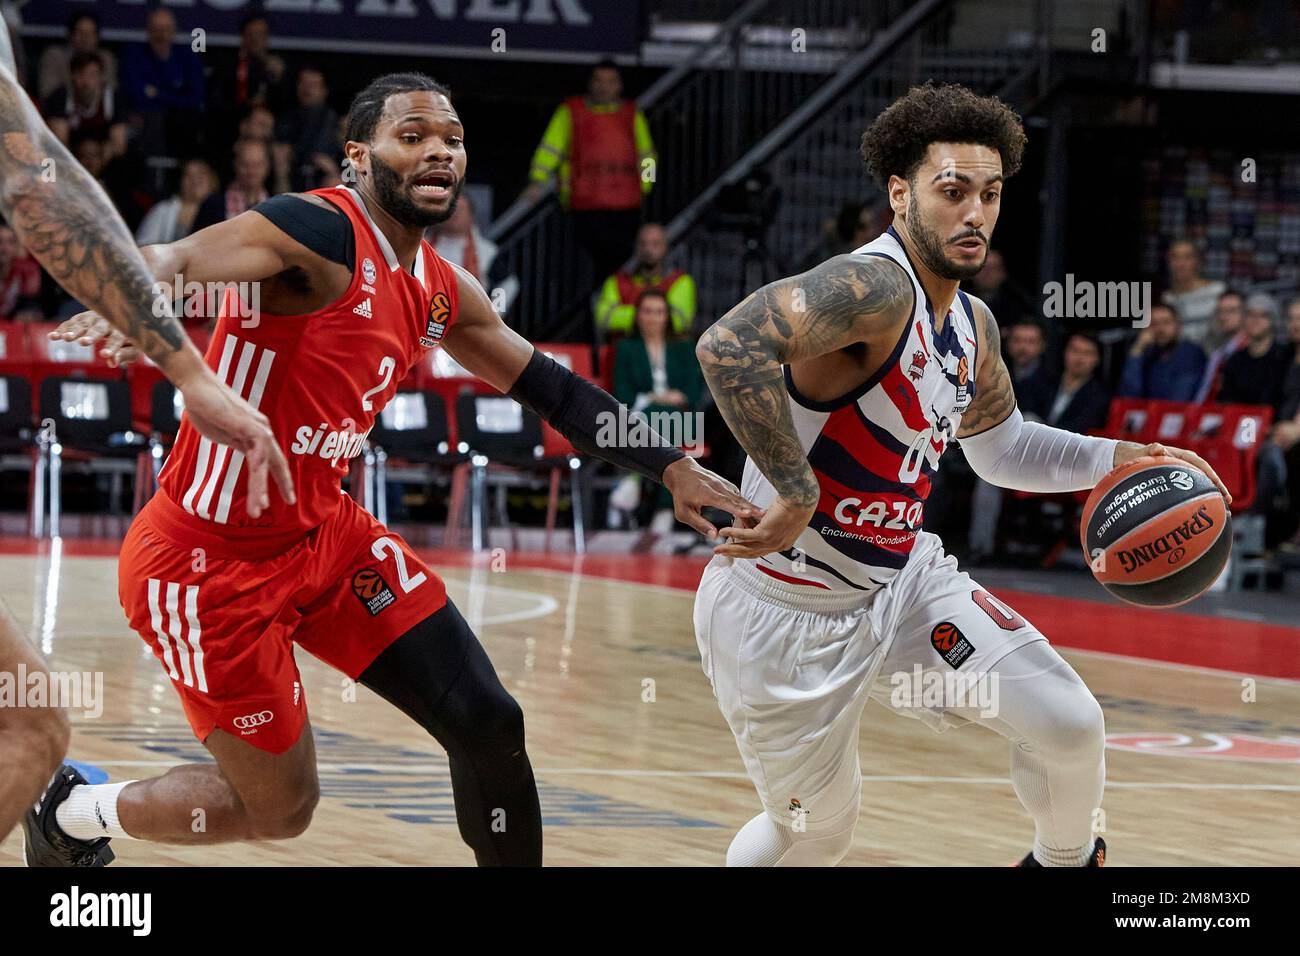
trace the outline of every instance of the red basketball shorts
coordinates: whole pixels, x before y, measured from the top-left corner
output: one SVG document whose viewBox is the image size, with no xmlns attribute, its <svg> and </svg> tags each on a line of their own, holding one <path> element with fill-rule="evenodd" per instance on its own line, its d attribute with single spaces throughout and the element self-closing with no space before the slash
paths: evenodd
<svg viewBox="0 0 1300 956">
<path fill-rule="evenodd" d="M 331 518 L 279 553 L 261 554 L 256 544 L 212 533 L 159 492 L 138 515 L 124 541 L 119 560 L 119 597 L 130 623 L 152 649 L 178 691 L 193 730 L 204 741 L 216 727 L 270 753 L 283 753 L 299 739 L 306 717 L 306 703 L 293 651 L 294 643 L 354 679 L 394 640 L 445 605 L 445 584 L 400 537 L 386 529 L 352 499 L 340 494 L 340 506 Z"/>
</svg>

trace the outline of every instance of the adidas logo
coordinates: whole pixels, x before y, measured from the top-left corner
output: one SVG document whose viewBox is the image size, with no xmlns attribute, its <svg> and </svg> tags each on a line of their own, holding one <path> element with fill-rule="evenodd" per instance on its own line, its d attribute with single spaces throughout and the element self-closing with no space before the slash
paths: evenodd
<svg viewBox="0 0 1300 956">
<path fill-rule="evenodd" d="M 353 313 L 368 319 L 372 318 L 371 299 L 367 298 L 353 309 Z"/>
</svg>

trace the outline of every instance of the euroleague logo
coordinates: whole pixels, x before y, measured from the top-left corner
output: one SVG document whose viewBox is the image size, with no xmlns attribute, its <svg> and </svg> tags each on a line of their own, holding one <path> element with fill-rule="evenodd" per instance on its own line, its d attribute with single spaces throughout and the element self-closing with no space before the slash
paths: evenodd
<svg viewBox="0 0 1300 956">
<path fill-rule="evenodd" d="M 395 596 L 382 577 L 375 568 L 363 568 L 354 574 L 351 583 L 354 593 L 372 616 L 378 615 L 395 601 Z"/>
<path fill-rule="evenodd" d="M 451 313 L 449 299 L 445 292 L 437 291 L 431 298 L 429 313 L 425 333 L 419 340 L 422 347 L 431 348 L 444 336 Z"/>
<path fill-rule="evenodd" d="M 956 625 L 950 622 L 943 622 L 934 626 L 931 635 L 931 643 L 934 648 L 950 666 L 957 670 L 974 651 L 974 647 Z"/>
</svg>

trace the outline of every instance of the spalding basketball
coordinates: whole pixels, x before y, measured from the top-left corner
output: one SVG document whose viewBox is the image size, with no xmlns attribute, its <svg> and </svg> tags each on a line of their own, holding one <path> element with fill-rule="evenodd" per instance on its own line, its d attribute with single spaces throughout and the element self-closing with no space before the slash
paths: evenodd
<svg viewBox="0 0 1300 956">
<path fill-rule="evenodd" d="M 1133 604 L 1156 607 L 1173 607 L 1190 601 L 1205 591 L 1222 572 L 1231 550 L 1231 517 L 1220 491 L 1202 471 L 1182 460 L 1166 456 L 1142 457 L 1113 470 L 1095 487 L 1084 506 L 1080 529 L 1083 550 L 1097 580 L 1114 595 Z"/>
</svg>

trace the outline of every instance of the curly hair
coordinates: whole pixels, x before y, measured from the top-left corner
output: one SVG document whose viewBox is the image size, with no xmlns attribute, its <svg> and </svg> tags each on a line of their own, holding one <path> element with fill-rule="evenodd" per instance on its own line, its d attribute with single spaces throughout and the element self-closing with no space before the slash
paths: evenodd
<svg viewBox="0 0 1300 956">
<path fill-rule="evenodd" d="M 1005 176 L 1009 177 L 1019 170 L 1027 140 L 1018 115 L 997 97 L 979 95 L 959 84 L 936 84 L 930 81 L 913 88 L 878 115 L 862 136 L 860 154 L 868 172 L 884 189 L 893 174 L 910 181 L 924 160 L 929 145 L 938 142 L 983 145 L 999 151 Z"/>
</svg>

